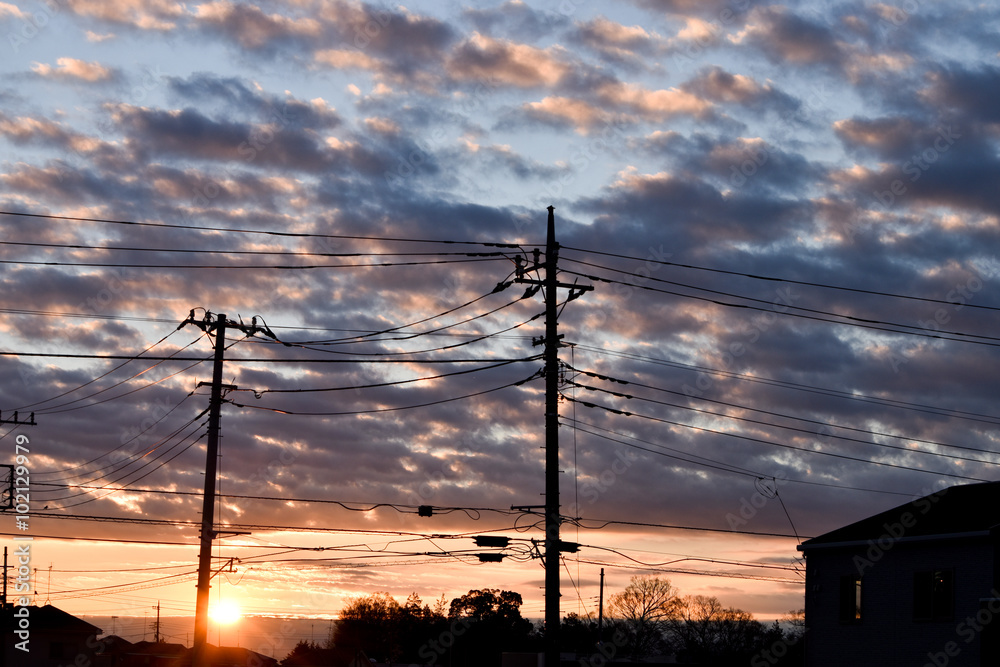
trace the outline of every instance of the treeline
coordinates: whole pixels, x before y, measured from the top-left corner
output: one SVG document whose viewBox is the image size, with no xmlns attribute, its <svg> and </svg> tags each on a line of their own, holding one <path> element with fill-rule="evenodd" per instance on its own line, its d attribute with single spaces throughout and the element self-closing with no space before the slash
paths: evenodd
<svg viewBox="0 0 1000 667">
<path fill-rule="evenodd" d="M 570 613 L 562 621 L 560 635 L 561 651 L 577 654 L 573 664 L 598 665 L 644 660 L 660 656 L 676 658 L 679 663 L 696 665 L 770 667 L 795 667 L 802 664 L 802 612 L 790 613 L 784 627 L 778 623 L 762 624 L 747 612 L 722 605 L 716 597 L 681 596 L 668 580 L 655 577 L 633 577 L 628 587 L 609 597 L 603 627 L 599 628 L 595 618 Z M 397 665 L 450 665 L 454 667 L 499 667 L 503 652 L 540 652 L 544 650 L 544 625 L 535 625 L 521 616 L 522 597 L 516 592 L 493 589 L 474 590 L 447 603 L 444 596 L 428 606 L 414 592 L 402 605 L 387 593 L 381 592 L 348 600 L 324 647 L 301 642 L 282 662 L 282 667 L 305 667 L 318 664 L 324 648 L 354 653 L 360 650 L 375 661 Z"/>
</svg>

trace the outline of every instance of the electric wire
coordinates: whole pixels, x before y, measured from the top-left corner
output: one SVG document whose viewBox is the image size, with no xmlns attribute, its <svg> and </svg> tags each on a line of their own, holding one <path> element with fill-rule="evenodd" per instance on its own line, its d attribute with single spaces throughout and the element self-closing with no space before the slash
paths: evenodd
<svg viewBox="0 0 1000 667">
<path fill-rule="evenodd" d="M 567 384 L 591 391 L 605 393 L 620 398 L 631 399 L 695 412 L 758 425 L 788 430 L 798 433 L 823 437 L 902 451 L 913 454 L 921 454 L 997 466 L 998 462 L 952 454 L 883 443 L 830 433 L 826 434 L 799 427 L 778 424 L 764 421 L 691 406 L 687 406 L 624 393 L 566 380 Z M 905 439 L 903 436 L 889 436 Z M 988 453 L 993 453 L 986 450 L 979 450 Z"/>
<path fill-rule="evenodd" d="M 589 249 L 578 248 L 562 245 L 561 249 L 630 260 L 640 262 L 648 262 L 668 266 L 672 266 L 721 274 L 739 276 L 764 281 L 780 282 L 827 289 L 889 297 L 900 299 L 936 303 L 951 306 L 956 304 L 945 300 L 892 293 L 881 291 L 840 286 L 781 277 L 774 277 L 735 271 L 712 268 L 648 258 L 644 259 L 636 257 Z M 976 304 L 966 303 L 965 307 L 996 311 L 1000 311 L 1000 307 Z"/>
<path fill-rule="evenodd" d="M 621 410 L 598 404 L 577 399 L 561 394 L 565 400 L 576 401 L 586 407 L 600 409 L 615 414 L 638 417 L 652 421 L 733 438 L 799 451 L 805 453 L 827 456 L 909 471 L 981 482 L 986 482 L 991 480 L 953 473 L 929 470 L 881 461 L 861 458 L 839 453 L 820 450 L 814 450 L 746 435 L 718 430 Z"/>
<path fill-rule="evenodd" d="M 717 375 L 754 383 L 812 393 L 879 405 L 892 407 L 930 414 L 986 423 L 1000 426 L 1000 417 L 985 414 L 878 397 L 852 392 L 780 380 L 680 362 L 628 352 L 619 352 L 577 343 L 579 348 L 601 355 L 645 362 L 684 370 L 697 371 L 704 374 Z"/>
<path fill-rule="evenodd" d="M 908 436 L 882 432 L 837 424 L 825 421 L 793 416 L 788 414 L 756 408 L 730 402 L 699 396 L 697 400 L 778 417 L 808 423 L 881 437 L 886 437 L 918 443 L 995 455 L 997 452 L 981 448 L 951 444 Z M 608 375 L 580 369 L 567 365 L 570 370 L 591 377 L 618 384 L 636 386 L 674 395 L 690 397 L 687 393 L 681 392 L 644 384 L 635 381 L 619 379 Z M 664 403 L 665 405 L 698 411 L 702 410 L 688 406 Z"/>
<path fill-rule="evenodd" d="M 906 327 L 911 325 L 900 325 L 829 313 L 824 313 L 836 317 L 840 317 L 850 320 L 842 322 L 804 313 L 792 312 L 796 307 L 784 304 L 781 311 L 772 307 L 766 308 L 745 304 L 732 303 L 712 298 L 667 290 L 646 285 L 625 282 L 595 275 L 563 270 L 567 274 L 582 277 L 595 282 L 618 284 L 643 290 L 702 301 L 725 307 L 751 310 L 768 313 L 774 313 L 784 316 L 880 331 L 901 335 L 907 335 L 956 342 L 960 342 L 1000 348 L 1000 338 L 949 332 L 953 335 L 963 336 L 966 338 L 957 338 L 925 332 L 934 330 L 911 327 L 919 330 L 905 331 L 879 326 L 881 324 Z M 982 338 L 982 340 L 973 340 L 969 338 Z M 736 297 L 750 300 L 750 297 Z"/>
</svg>

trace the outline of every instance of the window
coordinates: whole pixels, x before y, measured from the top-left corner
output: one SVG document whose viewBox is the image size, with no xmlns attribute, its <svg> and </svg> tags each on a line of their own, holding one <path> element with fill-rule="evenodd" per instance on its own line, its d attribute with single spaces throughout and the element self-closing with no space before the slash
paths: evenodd
<svg viewBox="0 0 1000 667">
<path fill-rule="evenodd" d="M 862 581 L 860 576 L 841 576 L 840 583 L 839 608 L 839 620 L 848 623 L 856 623 L 861 621 Z"/>
<path fill-rule="evenodd" d="M 950 569 L 940 569 L 938 570 L 922 571 L 914 573 L 914 603 L 913 612 L 914 620 L 925 621 L 953 621 L 954 605 L 954 572 Z"/>
</svg>

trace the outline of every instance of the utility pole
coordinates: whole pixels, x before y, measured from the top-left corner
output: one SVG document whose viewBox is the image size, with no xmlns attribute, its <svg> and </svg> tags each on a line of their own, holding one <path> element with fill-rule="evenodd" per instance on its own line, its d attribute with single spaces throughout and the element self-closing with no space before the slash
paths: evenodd
<svg viewBox="0 0 1000 667">
<path fill-rule="evenodd" d="M 567 301 L 577 298 L 594 287 L 559 283 L 558 278 L 558 259 L 559 245 L 555 237 L 554 206 L 548 206 L 546 250 L 544 264 L 540 264 L 536 249 L 534 266 L 524 267 L 517 261 L 516 282 L 539 285 L 543 288 L 546 311 L 544 346 L 545 372 L 545 553 L 544 561 L 545 581 L 545 667 L 559 667 L 560 657 L 559 635 L 560 623 L 560 552 L 564 549 L 560 539 L 559 468 L 558 405 L 560 336 L 558 332 L 558 288 L 571 289 Z M 525 279 L 524 272 L 545 269 L 542 280 Z"/>
<path fill-rule="evenodd" d="M 161 639 L 160 632 L 160 603 L 159 600 L 155 608 L 157 612 L 157 616 L 154 628 L 154 642 L 159 643 Z"/>
<path fill-rule="evenodd" d="M 604 582 L 605 572 L 604 568 L 601 568 L 600 573 L 599 604 L 598 633 L 598 647 L 603 643 L 603 612 L 604 590 Z"/>
<path fill-rule="evenodd" d="M 259 327 L 255 316 L 250 326 L 229 320 L 225 314 L 216 314 L 214 322 L 209 311 L 202 320 L 195 320 L 193 309 L 188 318 L 178 326 L 178 330 L 188 324 L 193 324 L 207 333 L 215 333 L 213 376 L 211 389 L 202 516 L 200 542 L 194 637 L 194 651 L 192 667 L 208 667 L 207 651 L 209 594 L 212 575 L 211 549 L 216 533 L 214 523 L 214 508 L 216 493 L 217 462 L 223 389 L 234 390 L 235 386 L 222 384 L 225 347 L 225 335 L 227 327 L 236 328 L 249 336 L 259 332 L 276 339 L 274 335 L 266 325 Z"/>
<path fill-rule="evenodd" d="M 2 597 L 0 601 L 0 609 L 7 609 L 7 582 L 8 560 L 8 549 L 5 545 L 4 549 L 3 572 Z"/>
</svg>

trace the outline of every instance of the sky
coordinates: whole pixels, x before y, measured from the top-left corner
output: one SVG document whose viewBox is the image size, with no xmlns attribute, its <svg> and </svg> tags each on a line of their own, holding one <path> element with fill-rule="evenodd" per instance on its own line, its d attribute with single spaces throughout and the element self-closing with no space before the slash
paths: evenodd
<svg viewBox="0 0 1000 667">
<path fill-rule="evenodd" d="M 547 207 L 554 206 L 560 282 L 594 287 L 582 294 L 559 290 L 562 538 L 583 545 L 564 559 L 561 610 L 594 614 L 602 566 L 609 596 L 643 573 L 668 577 L 682 594 L 709 595 L 768 620 L 802 607 L 805 584 L 798 542 L 947 486 L 997 480 L 1000 162 L 1000 10 L 988 3 L 633 0 L 391 4 L 330 0 L 223 1 L 54 0 L 0 4 L 0 418 L 35 413 L 36 426 L 2 425 L 5 452 L 23 439 L 32 489 L 26 529 L 6 511 L 3 539 L 31 535 L 36 596 L 74 613 L 143 617 L 159 600 L 165 614 L 192 614 L 213 342 L 197 324 L 219 313 L 274 335 L 227 330 L 219 475 L 217 521 L 231 533 L 216 541 L 212 604 L 235 601 L 245 613 L 330 618 L 352 597 L 385 590 L 402 601 L 414 591 L 427 603 L 487 587 L 519 591 L 528 617 L 543 616 L 543 570 L 532 541 L 544 536 L 532 507 L 544 503 L 543 295 L 514 280 L 545 246 Z M 512 537 L 502 563 L 479 563 L 478 533 Z"/>
</svg>

